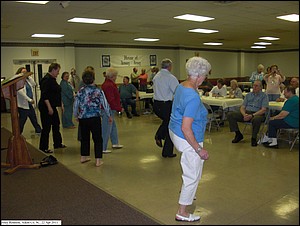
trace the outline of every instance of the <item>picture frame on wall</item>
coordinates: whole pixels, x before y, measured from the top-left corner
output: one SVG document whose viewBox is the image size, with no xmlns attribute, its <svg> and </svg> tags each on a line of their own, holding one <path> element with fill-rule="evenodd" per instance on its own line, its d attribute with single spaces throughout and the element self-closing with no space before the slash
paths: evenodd
<svg viewBox="0 0 300 226">
<path fill-rule="evenodd" d="M 102 67 L 110 67 L 110 55 L 102 55 Z"/>
<path fill-rule="evenodd" d="M 150 66 L 156 66 L 157 64 L 157 60 L 156 55 L 150 55 Z"/>
</svg>

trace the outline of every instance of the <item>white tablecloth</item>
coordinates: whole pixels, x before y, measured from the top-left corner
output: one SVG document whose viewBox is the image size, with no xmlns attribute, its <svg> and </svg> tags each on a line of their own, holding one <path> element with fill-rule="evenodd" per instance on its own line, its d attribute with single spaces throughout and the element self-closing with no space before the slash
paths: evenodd
<svg viewBox="0 0 300 226">
<path fill-rule="evenodd" d="M 243 102 L 243 99 L 241 98 L 236 98 L 232 99 L 223 97 L 212 97 L 202 96 L 201 98 L 202 102 L 206 103 L 210 105 L 221 106 L 223 109 L 236 106 L 241 106 Z"/>
<path fill-rule="evenodd" d="M 146 99 L 151 98 L 149 99 L 153 98 L 153 95 L 155 94 L 151 93 L 148 93 L 140 91 L 139 92 L 139 97 L 142 101 L 142 99 Z"/>
<path fill-rule="evenodd" d="M 271 101 L 269 103 L 269 108 L 275 110 L 281 110 L 285 102 L 281 102 Z"/>
</svg>

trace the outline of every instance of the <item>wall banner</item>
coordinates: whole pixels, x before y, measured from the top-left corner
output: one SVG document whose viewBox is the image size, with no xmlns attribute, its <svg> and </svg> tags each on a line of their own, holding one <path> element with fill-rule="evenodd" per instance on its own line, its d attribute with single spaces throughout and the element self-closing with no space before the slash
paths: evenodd
<svg viewBox="0 0 300 226">
<path fill-rule="evenodd" d="M 112 67 L 134 67 L 149 66 L 149 56 L 143 55 L 111 55 L 110 58 L 110 62 Z"/>
</svg>

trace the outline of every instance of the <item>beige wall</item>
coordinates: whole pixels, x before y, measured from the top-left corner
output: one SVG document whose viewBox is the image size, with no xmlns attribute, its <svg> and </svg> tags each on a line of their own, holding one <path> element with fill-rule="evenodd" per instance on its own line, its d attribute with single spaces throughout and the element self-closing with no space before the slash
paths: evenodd
<svg viewBox="0 0 300 226">
<path fill-rule="evenodd" d="M 68 71 L 75 66 L 79 75 L 86 66 L 90 65 L 94 67 L 96 71 L 96 83 L 103 83 L 102 72 L 107 68 L 101 68 L 101 56 L 106 54 L 109 55 L 157 55 L 158 67 L 160 62 L 164 58 L 169 58 L 174 62 L 173 73 L 178 79 L 183 80 L 186 78 L 185 65 L 186 59 L 194 56 L 196 51 L 201 56 L 207 59 L 212 64 L 212 71 L 211 78 L 228 77 L 239 77 L 250 76 L 252 72 L 256 70 L 257 65 L 261 63 L 267 67 L 272 64 L 277 64 L 285 76 L 299 76 L 299 51 L 289 51 L 265 53 L 251 53 L 228 51 L 189 50 L 170 48 L 150 49 L 144 48 L 140 48 L 90 47 L 87 44 L 87 47 L 76 47 L 72 46 L 62 47 L 11 47 L 1 46 L 1 76 L 10 77 L 15 73 L 13 60 L 20 59 L 56 59 L 61 66 L 61 71 Z M 120 67 L 118 69 L 120 76 L 130 75 L 133 67 Z M 39 56 L 35 57 L 31 57 L 31 49 L 39 49 Z M 122 77 L 118 77 L 117 83 L 122 83 Z M 147 65 L 146 70 L 151 68 Z"/>
</svg>

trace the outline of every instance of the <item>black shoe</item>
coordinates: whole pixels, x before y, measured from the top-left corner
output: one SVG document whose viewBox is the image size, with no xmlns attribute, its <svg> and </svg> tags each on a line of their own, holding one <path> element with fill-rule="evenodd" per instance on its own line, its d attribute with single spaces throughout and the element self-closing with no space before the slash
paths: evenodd
<svg viewBox="0 0 300 226">
<path fill-rule="evenodd" d="M 178 156 L 176 154 L 172 154 L 166 157 L 172 158 Z"/>
<path fill-rule="evenodd" d="M 131 119 L 132 117 L 132 115 L 128 112 L 126 112 L 127 118 Z"/>
<path fill-rule="evenodd" d="M 241 134 L 237 134 L 233 140 L 232 139 L 232 143 L 237 143 L 243 139 L 243 135 Z"/>
<path fill-rule="evenodd" d="M 136 113 L 131 115 L 138 117 L 140 116 L 140 115 Z"/>
<path fill-rule="evenodd" d="M 161 139 L 160 139 L 156 137 L 155 138 L 155 139 L 157 146 L 162 147 L 163 146 L 162 143 Z"/>
<path fill-rule="evenodd" d="M 178 156 L 176 154 L 173 154 L 169 155 L 162 155 L 162 157 L 167 158 L 167 157 L 172 158 Z"/>
<path fill-rule="evenodd" d="M 253 138 L 251 138 L 251 146 L 254 146 L 252 147 L 257 146 L 257 140 Z"/>
<path fill-rule="evenodd" d="M 61 146 L 54 146 L 54 149 L 62 148 L 66 148 L 67 146 L 63 144 L 59 145 Z"/>
<path fill-rule="evenodd" d="M 224 122 L 220 122 L 219 125 L 220 126 L 224 126 Z"/>
</svg>

